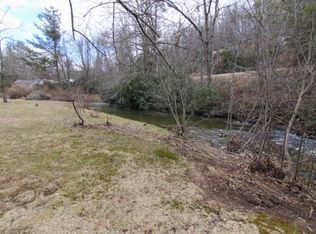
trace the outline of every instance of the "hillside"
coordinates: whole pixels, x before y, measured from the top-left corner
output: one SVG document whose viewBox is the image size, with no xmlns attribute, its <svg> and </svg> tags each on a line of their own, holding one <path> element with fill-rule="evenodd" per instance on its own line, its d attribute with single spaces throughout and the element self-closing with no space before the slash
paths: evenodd
<svg viewBox="0 0 316 234">
<path fill-rule="evenodd" d="M 236 87 L 240 88 L 245 87 L 248 85 L 258 77 L 256 76 L 258 76 L 256 71 L 247 71 L 245 72 L 228 73 L 220 74 L 216 74 L 212 75 L 212 82 L 216 85 L 223 83 L 231 83 L 235 78 L 235 83 Z M 200 82 L 202 77 L 196 74 L 195 74 L 190 77 L 196 82 Z M 203 82 L 206 82 L 207 80 L 206 76 L 204 77 L 203 78 Z"/>
</svg>

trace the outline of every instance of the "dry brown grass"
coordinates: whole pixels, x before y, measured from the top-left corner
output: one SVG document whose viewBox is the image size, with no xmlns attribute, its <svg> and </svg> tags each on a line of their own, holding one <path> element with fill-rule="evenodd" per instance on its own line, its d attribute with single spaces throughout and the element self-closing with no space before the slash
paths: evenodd
<svg viewBox="0 0 316 234">
<path fill-rule="evenodd" d="M 112 128 L 73 128 L 72 124 L 78 120 L 69 103 L 50 101 L 37 101 L 11 100 L 8 104 L 0 103 L 0 233 L 149 233 L 175 232 L 188 233 L 212 232 L 217 233 L 230 231 L 256 233 L 256 226 L 247 222 L 248 215 L 243 215 L 239 212 L 238 219 L 228 223 L 221 218 L 230 213 L 223 210 L 216 210 L 202 201 L 202 192 L 192 179 L 191 168 L 182 157 L 174 153 L 160 138 L 170 134 L 165 130 L 149 125 L 116 117 L 110 116 Z M 106 118 L 105 114 L 99 113 L 96 119 L 94 111 L 84 110 L 82 114 L 89 125 L 96 126 L 105 122 Z"/>
<path fill-rule="evenodd" d="M 84 94 L 83 97 L 84 102 L 102 102 L 101 96 L 97 94 Z"/>
<path fill-rule="evenodd" d="M 254 80 L 257 78 L 257 72 L 255 71 L 248 71 L 246 72 L 227 73 L 223 74 L 216 74 L 212 75 L 212 82 L 218 83 L 219 82 L 229 82 L 230 84 L 235 77 L 235 79 L 237 86 L 243 87 L 248 85 Z M 192 80 L 199 82 L 201 81 L 201 76 L 195 74 L 191 76 Z M 205 75 L 202 80 L 206 82 L 207 78 Z"/>
<path fill-rule="evenodd" d="M 99 127 L 72 128 L 77 119 L 69 103 L 50 101 L 36 101 L 12 100 L 8 103 L 0 103 L 0 233 L 173 233 L 259 233 L 258 225 L 254 223 L 256 215 L 234 210 L 227 210 L 224 205 L 209 198 L 205 201 L 205 195 L 196 181 L 197 171 L 193 164 L 174 151 L 165 141 L 165 137 L 170 137 L 171 133 L 163 129 L 110 115 L 111 127 L 102 125 L 106 120 L 105 114 L 92 112 L 84 109 L 82 114 L 90 126 L 103 126 Z M 222 171 L 214 168 L 218 172 Z"/>
<path fill-rule="evenodd" d="M 27 89 L 17 85 L 14 85 L 12 86 L 6 90 L 6 92 L 9 97 L 9 98 L 13 99 L 17 99 L 26 97 L 27 95 L 31 93 L 31 90 Z"/>
<path fill-rule="evenodd" d="M 223 82 L 226 83 L 232 83 L 234 79 L 234 81 L 237 88 L 238 89 L 240 89 L 248 86 L 249 85 L 258 77 L 256 72 L 252 71 L 247 72 L 230 73 L 224 74 L 217 74 L 212 76 L 213 82 L 216 84 Z"/>
</svg>

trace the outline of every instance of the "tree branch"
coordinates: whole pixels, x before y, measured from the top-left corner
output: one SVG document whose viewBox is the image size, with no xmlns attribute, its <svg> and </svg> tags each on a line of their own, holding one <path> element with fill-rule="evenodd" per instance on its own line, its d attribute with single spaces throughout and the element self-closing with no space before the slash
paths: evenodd
<svg viewBox="0 0 316 234">
<path fill-rule="evenodd" d="M 120 0 L 117 0 L 118 3 L 128 12 L 134 17 L 141 31 L 144 35 L 155 48 L 156 49 L 158 53 L 161 57 L 170 70 L 176 75 L 177 75 L 175 71 L 171 65 L 169 63 L 158 47 L 156 43 L 150 37 L 145 31 L 141 23 L 142 22 L 151 29 L 151 31 L 155 32 L 156 35 L 158 35 L 155 31 L 154 29 L 153 29 L 143 20 L 134 12 L 124 3 Z"/>
<path fill-rule="evenodd" d="M 170 7 L 172 8 L 181 14 L 195 29 L 198 33 L 200 37 L 201 40 L 204 41 L 203 33 L 202 32 L 192 19 L 189 17 L 181 10 L 171 1 L 167 0 L 161 0 L 164 2 Z"/>
</svg>

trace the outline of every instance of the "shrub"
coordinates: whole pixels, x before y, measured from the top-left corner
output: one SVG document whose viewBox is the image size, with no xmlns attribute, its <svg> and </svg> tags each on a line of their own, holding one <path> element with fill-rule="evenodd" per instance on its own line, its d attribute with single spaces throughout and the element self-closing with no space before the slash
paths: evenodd
<svg viewBox="0 0 316 234">
<path fill-rule="evenodd" d="M 74 90 L 70 89 L 65 90 L 59 87 L 58 88 L 51 90 L 46 90 L 47 93 L 50 94 L 52 100 L 61 101 L 71 101 L 73 97 Z"/>
<path fill-rule="evenodd" d="M 13 99 L 17 99 L 25 97 L 32 92 L 30 91 L 32 90 L 27 89 L 17 85 L 15 85 L 11 86 L 11 87 L 7 89 L 7 93 L 9 97 L 9 98 Z"/>
<path fill-rule="evenodd" d="M 221 61 L 214 66 L 214 74 L 218 74 L 229 73 L 233 72 L 235 69 L 235 72 L 245 71 L 246 70 L 253 69 L 256 64 L 256 56 L 251 53 L 245 53 L 239 54 L 236 58 L 236 55 L 234 55 L 233 51 L 228 49 L 226 49 L 221 52 L 220 57 L 221 57 Z"/>
<path fill-rule="evenodd" d="M 56 89 L 61 86 L 60 85 L 59 83 L 56 83 L 52 81 L 45 81 L 44 83 L 44 87 L 45 86 L 49 89 L 54 90 L 52 89 Z"/>
<path fill-rule="evenodd" d="M 152 102 L 151 97 L 149 92 L 151 89 L 151 85 L 150 81 L 146 80 L 142 73 L 133 73 L 135 74 L 130 74 L 127 78 L 112 90 L 110 92 L 108 99 L 110 103 L 116 104 L 121 107 L 129 108 L 134 109 L 145 110 L 149 109 Z"/>
<path fill-rule="evenodd" d="M 196 113 L 209 113 L 212 109 L 217 103 L 220 99 L 220 95 L 210 86 L 206 85 L 202 85 L 198 84 L 195 88 L 193 94 L 193 108 Z"/>
</svg>

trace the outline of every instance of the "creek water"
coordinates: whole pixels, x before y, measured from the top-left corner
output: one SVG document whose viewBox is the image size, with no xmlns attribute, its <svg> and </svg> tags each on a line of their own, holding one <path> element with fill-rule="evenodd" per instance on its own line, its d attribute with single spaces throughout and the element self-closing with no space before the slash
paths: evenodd
<svg viewBox="0 0 316 234">
<path fill-rule="evenodd" d="M 226 126 L 226 118 L 211 118 L 191 117 L 189 121 L 189 126 L 191 127 L 190 134 L 193 138 L 211 143 L 214 147 L 220 148 L 224 147 L 226 144 L 225 130 Z M 91 107 L 99 111 L 106 112 L 110 114 L 125 118 L 142 122 L 162 127 L 175 126 L 175 121 L 172 115 L 168 113 L 155 112 L 149 111 L 139 111 L 127 109 L 122 109 L 108 106 L 104 105 L 98 105 L 92 104 Z M 269 137 L 270 141 L 276 145 L 281 146 L 283 145 L 284 135 L 285 134 L 284 130 L 274 129 L 271 132 Z M 311 154 L 316 154 L 316 139 L 307 138 L 304 145 L 306 153 Z M 300 136 L 292 133 L 289 138 L 289 145 L 290 149 L 295 150 L 299 150 L 300 140 Z M 237 132 L 242 124 L 242 123 L 236 121 L 233 123 L 233 127 Z"/>
<path fill-rule="evenodd" d="M 139 111 L 127 109 L 122 109 L 111 107 L 103 107 L 98 110 L 121 117 L 142 122 L 154 125 L 161 127 L 173 126 L 176 124 L 174 119 L 172 115 L 168 113 L 155 112 L 147 111 Z M 226 125 L 226 118 L 211 118 L 191 117 L 189 120 L 189 126 L 194 127 L 205 129 L 225 129 Z"/>
</svg>

